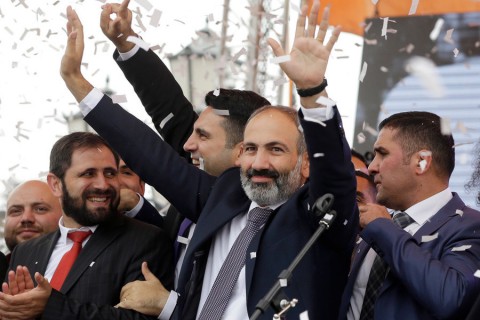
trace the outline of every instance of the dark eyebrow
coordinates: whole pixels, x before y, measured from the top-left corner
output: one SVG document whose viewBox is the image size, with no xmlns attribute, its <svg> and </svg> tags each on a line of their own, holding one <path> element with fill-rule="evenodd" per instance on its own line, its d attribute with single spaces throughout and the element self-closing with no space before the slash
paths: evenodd
<svg viewBox="0 0 480 320">
<path fill-rule="evenodd" d="M 195 131 L 198 134 L 204 135 L 209 137 L 210 136 L 209 132 L 208 132 L 205 130 L 201 128 L 196 128 Z"/>
</svg>

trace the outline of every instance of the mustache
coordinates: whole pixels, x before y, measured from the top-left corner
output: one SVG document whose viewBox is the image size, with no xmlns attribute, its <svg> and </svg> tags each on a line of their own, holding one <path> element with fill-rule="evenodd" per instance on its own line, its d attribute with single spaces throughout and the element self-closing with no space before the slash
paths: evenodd
<svg viewBox="0 0 480 320">
<path fill-rule="evenodd" d="M 112 188 L 111 187 L 104 190 L 98 189 L 91 189 L 87 190 L 84 192 L 84 196 L 85 198 L 93 196 L 106 196 L 115 197 L 116 193 L 116 191 Z"/>
<path fill-rule="evenodd" d="M 259 170 L 253 169 L 248 169 L 246 173 L 247 173 L 247 177 L 250 179 L 251 178 L 254 176 L 261 176 L 275 179 L 279 177 L 280 175 L 278 172 L 278 171 L 266 169 Z"/>
</svg>

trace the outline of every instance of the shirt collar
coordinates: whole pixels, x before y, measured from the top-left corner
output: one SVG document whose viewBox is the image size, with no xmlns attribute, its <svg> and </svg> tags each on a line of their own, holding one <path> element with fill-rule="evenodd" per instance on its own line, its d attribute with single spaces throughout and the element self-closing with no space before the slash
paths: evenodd
<svg viewBox="0 0 480 320">
<path fill-rule="evenodd" d="M 427 221 L 434 215 L 451 200 L 453 196 L 448 186 L 446 189 L 412 206 L 405 211 L 414 221 L 420 225 L 423 225 Z"/>
<path fill-rule="evenodd" d="M 63 216 L 59 219 L 59 223 L 60 237 L 58 241 L 59 244 L 66 244 L 67 240 L 67 234 L 71 232 L 80 231 L 91 231 L 93 234 L 99 225 L 89 226 L 83 226 L 79 228 L 68 228 L 64 226 L 63 220 Z"/>
</svg>

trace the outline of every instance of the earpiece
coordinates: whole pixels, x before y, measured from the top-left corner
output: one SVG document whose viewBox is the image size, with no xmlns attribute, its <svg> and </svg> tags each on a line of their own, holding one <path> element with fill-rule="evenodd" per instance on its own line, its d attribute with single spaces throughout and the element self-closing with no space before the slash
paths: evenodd
<svg viewBox="0 0 480 320">
<path fill-rule="evenodd" d="M 426 167 L 427 163 L 427 161 L 423 159 L 419 162 L 419 164 L 420 168 L 422 173 L 423 173 Z"/>
</svg>

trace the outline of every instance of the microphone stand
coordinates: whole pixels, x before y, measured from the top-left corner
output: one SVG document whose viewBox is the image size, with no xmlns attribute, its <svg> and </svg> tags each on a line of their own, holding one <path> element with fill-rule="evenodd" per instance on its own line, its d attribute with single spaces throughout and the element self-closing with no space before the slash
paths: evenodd
<svg viewBox="0 0 480 320">
<path fill-rule="evenodd" d="M 293 298 L 290 302 L 283 298 L 279 303 L 277 297 L 282 287 L 286 287 L 289 280 L 290 280 L 292 273 L 298 264 L 324 231 L 329 229 L 336 216 L 336 211 L 332 210 L 329 212 L 324 214 L 323 218 L 319 221 L 319 226 L 316 231 L 291 263 L 287 269 L 285 269 L 279 274 L 278 279 L 270 290 L 257 304 L 254 312 L 250 320 L 256 320 L 263 314 L 270 305 L 277 310 L 281 310 L 279 313 L 275 314 L 273 319 L 280 319 L 281 316 L 291 308 L 295 307 L 298 300 Z"/>
</svg>

